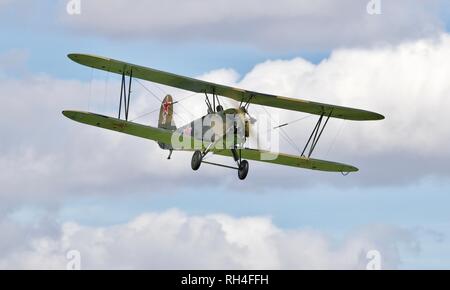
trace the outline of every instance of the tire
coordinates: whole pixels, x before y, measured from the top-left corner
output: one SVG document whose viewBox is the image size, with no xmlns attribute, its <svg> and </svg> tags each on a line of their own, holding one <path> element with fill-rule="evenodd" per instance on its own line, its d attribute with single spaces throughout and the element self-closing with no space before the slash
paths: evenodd
<svg viewBox="0 0 450 290">
<path fill-rule="evenodd" d="M 201 151 L 197 150 L 198 151 L 195 151 L 192 157 L 191 164 L 192 169 L 195 171 L 196 171 L 200 168 L 202 161 L 203 156 L 202 155 Z"/>
<path fill-rule="evenodd" d="M 247 160 L 242 160 L 239 166 L 238 172 L 238 176 L 240 180 L 244 180 L 247 177 L 249 169 L 249 164 Z"/>
</svg>

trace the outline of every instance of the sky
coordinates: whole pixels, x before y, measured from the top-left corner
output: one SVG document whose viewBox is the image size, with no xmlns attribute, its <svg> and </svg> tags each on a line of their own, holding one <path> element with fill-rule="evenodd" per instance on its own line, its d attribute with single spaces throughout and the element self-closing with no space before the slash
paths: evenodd
<svg viewBox="0 0 450 290">
<path fill-rule="evenodd" d="M 0 222 L 0 269 L 66 269 L 76 255 L 82 269 L 366 269 L 373 251 L 379 253 L 382 269 L 450 269 L 450 215 L 447 208 L 450 203 L 450 117 L 446 110 L 450 105 L 450 6 L 447 1 L 385 0 L 371 2 L 356 0 L 332 1 L 284 0 L 262 4 L 257 0 L 237 1 L 208 0 L 170 1 L 80 0 L 80 11 L 67 0 L 52 1 L 0 0 L 0 92 L 2 124 L 0 130 Z M 356 165 L 361 171 L 347 176 L 251 162 L 249 175 L 243 183 L 228 169 L 203 166 L 196 173 L 190 169 L 190 153 L 175 152 L 171 161 L 156 143 L 75 123 L 60 114 L 65 109 L 83 110 L 115 116 L 118 109 L 120 77 L 78 65 L 66 57 L 73 52 L 95 54 L 223 84 L 279 95 L 371 110 L 387 117 L 378 123 L 331 120 L 313 157 Z M 161 99 L 168 93 L 181 103 L 175 107 L 177 126 L 206 113 L 202 96 L 142 81 L 133 83 L 130 118 L 155 127 L 158 115 L 151 112 L 159 108 Z M 280 152 L 298 154 L 317 120 L 304 114 L 251 106 L 251 114 L 262 118 L 268 114 L 281 123 L 303 119 L 286 127 L 279 144 Z M 229 163 L 227 158 L 212 156 L 211 160 Z"/>
</svg>

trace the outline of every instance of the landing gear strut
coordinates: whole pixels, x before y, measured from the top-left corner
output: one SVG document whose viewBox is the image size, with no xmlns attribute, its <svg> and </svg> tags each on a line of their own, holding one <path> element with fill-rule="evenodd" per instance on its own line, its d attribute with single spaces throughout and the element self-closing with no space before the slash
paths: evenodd
<svg viewBox="0 0 450 290">
<path fill-rule="evenodd" d="M 203 159 L 206 154 L 202 153 L 200 150 L 196 150 L 193 155 L 191 161 L 191 166 L 194 171 L 197 171 L 200 167 L 202 163 L 208 164 L 221 167 L 237 170 L 239 179 L 242 180 L 246 179 L 247 176 L 249 171 L 249 164 L 247 160 L 242 160 L 237 152 L 237 150 L 232 150 L 233 156 L 235 157 L 235 161 L 237 162 L 238 167 L 234 167 L 222 164 L 215 163 L 206 161 L 203 161 Z"/>
</svg>

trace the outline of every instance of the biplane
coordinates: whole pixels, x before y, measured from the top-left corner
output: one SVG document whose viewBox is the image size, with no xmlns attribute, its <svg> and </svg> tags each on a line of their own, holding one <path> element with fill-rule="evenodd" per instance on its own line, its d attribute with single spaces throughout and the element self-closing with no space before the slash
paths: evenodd
<svg viewBox="0 0 450 290">
<path fill-rule="evenodd" d="M 122 79 L 121 83 L 119 109 L 117 117 L 106 116 L 90 112 L 74 111 L 63 111 L 64 116 L 78 122 L 155 141 L 159 144 L 161 149 L 168 150 L 170 159 L 173 151 L 192 151 L 191 168 L 198 171 L 202 163 L 230 168 L 237 170 L 239 179 L 244 180 L 247 176 L 249 169 L 249 160 L 259 161 L 275 164 L 328 172 L 338 172 L 344 174 L 359 171 L 356 167 L 341 163 L 310 158 L 314 151 L 330 118 L 342 119 L 356 121 L 371 121 L 385 119 L 380 114 L 364 110 L 266 94 L 232 87 L 200 80 L 99 56 L 83 54 L 68 54 L 70 60 L 85 66 L 120 75 Z M 256 121 L 250 114 L 251 105 L 265 106 L 317 115 L 318 119 L 300 156 L 268 151 L 256 148 L 249 148 L 245 145 L 250 133 L 249 127 Z M 153 127 L 129 121 L 129 113 L 132 81 L 135 78 L 175 88 L 199 93 L 205 97 L 207 114 L 181 127 L 177 127 L 173 120 L 174 107 L 177 103 L 170 94 L 165 97 L 160 108 L 158 127 Z M 204 157 L 209 154 L 231 157 L 236 165 L 232 166 L 208 161 Z M 225 108 L 220 100 L 221 96 L 238 102 L 240 106 Z"/>
</svg>

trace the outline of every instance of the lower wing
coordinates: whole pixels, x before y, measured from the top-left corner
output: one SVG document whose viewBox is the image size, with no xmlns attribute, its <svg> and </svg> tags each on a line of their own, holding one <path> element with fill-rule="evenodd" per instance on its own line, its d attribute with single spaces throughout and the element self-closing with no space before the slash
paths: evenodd
<svg viewBox="0 0 450 290">
<path fill-rule="evenodd" d="M 322 171 L 335 172 L 348 173 L 353 172 L 357 172 L 358 168 L 350 165 L 334 162 L 315 159 L 292 155 L 281 153 L 275 153 L 267 151 L 262 150 L 252 149 L 247 148 L 241 150 L 241 158 L 246 159 L 270 163 L 301 168 Z M 213 153 L 224 156 L 232 156 L 231 150 L 219 150 Z"/>
<path fill-rule="evenodd" d="M 153 127 L 126 121 L 115 118 L 87 112 L 73 111 L 64 111 L 63 114 L 67 117 L 75 121 L 86 124 L 131 135 L 155 141 L 173 145 L 172 140 L 174 131 L 161 128 L 157 128 Z M 275 164 L 290 166 L 307 169 L 323 171 L 348 173 L 359 171 L 356 167 L 340 163 L 320 160 L 280 153 L 274 153 L 262 150 L 250 149 L 240 149 L 241 154 L 241 158 Z M 226 156 L 232 156 L 231 150 L 223 150 L 212 150 L 214 154 Z M 190 151 L 193 149 L 185 148 L 181 148 L 174 146 L 174 150 L 183 150 Z M 198 140 L 189 140 L 187 144 L 195 144 L 193 142 L 202 142 Z M 205 148 L 203 146 L 190 148 Z M 182 136 L 182 138 L 191 138 Z"/>
<path fill-rule="evenodd" d="M 115 118 L 97 114 L 87 112 L 75 111 L 63 111 L 63 115 L 72 120 L 82 123 L 94 126 L 127 134 L 168 144 L 170 145 L 173 131 L 165 129 L 152 127 L 139 124 L 122 120 Z"/>
</svg>

